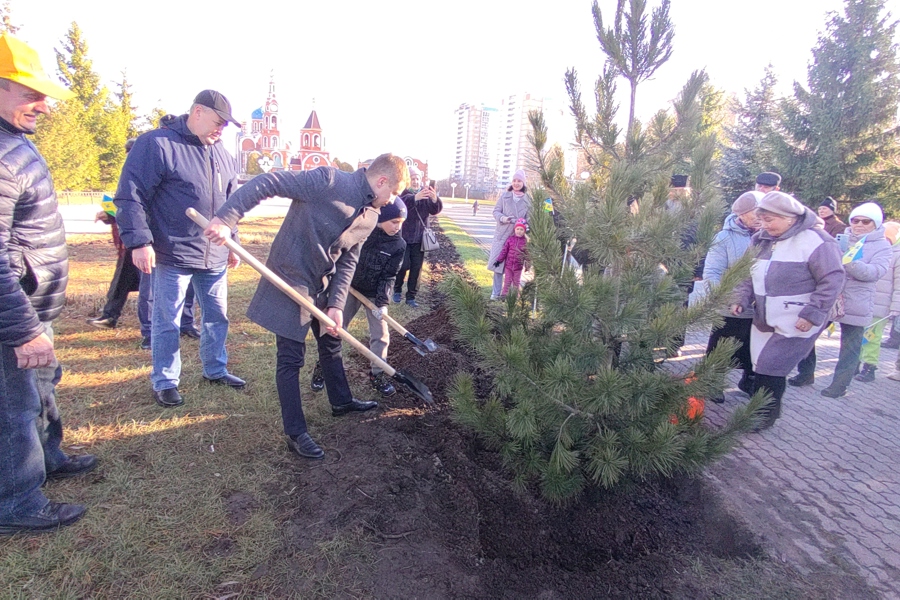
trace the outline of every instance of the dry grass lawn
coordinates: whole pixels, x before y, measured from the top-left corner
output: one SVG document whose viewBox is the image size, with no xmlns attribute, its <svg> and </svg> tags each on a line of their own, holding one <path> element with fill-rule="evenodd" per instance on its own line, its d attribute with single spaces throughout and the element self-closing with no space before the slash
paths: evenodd
<svg viewBox="0 0 900 600">
<path fill-rule="evenodd" d="M 52 535 L 0 538 L 0 598 L 227 598 L 236 579 L 242 582 L 242 597 L 262 597 L 273 591 L 266 587 L 280 577 L 253 572 L 279 544 L 278 528 L 290 506 L 290 478 L 298 476 L 297 460 L 285 450 L 274 380 L 274 336 L 246 319 L 244 312 L 260 276 L 246 264 L 229 273 L 229 369 L 249 381 L 246 391 L 238 392 L 203 383 L 196 341 L 182 339 L 184 407 L 172 410 L 161 409 L 151 400 L 149 352 L 140 350 L 134 293 L 116 330 L 97 330 L 84 322 L 102 307 L 116 256 L 108 236 L 70 236 L 71 265 L 68 306 L 55 325 L 58 356 L 66 371 L 57 393 L 66 428 L 65 444 L 69 452 L 98 454 L 101 466 L 88 476 L 49 484 L 45 491 L 52 500 L 83 503 L 91 507 L 82 522 Z M 295 557 L 316 596 L 357 595 L 335 570 L 342 554 L 356 552 L 353 539 L 316 539 L 307 555 Z M 281 219 L 258 219 L 242 224 L 242 244 L 259 257 L 264 259 Z M 333 423 L 324 394 L 306 393 L 304 403 L 312 434 L 323 432 Z M 421 314 L 399 304 L 391 315 L 403 322 Z M 242 511 L 239 491 L 268 503 Z M 363 317 L 357 317 L 349 330 L 365 339 Z M 353 390 L 361 398 L 375 398 L 366 386 Z M 316 360 L 312 343 L 308 366 Z M 301 378 L 307 391 L 308 367 Z"/>
</svg>

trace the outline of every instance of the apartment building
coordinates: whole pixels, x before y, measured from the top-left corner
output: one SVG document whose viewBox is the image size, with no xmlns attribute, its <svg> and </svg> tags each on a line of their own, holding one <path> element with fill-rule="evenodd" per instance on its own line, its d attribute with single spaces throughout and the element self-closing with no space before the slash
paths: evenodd
<svg viewBox="0 0 900 600">
<path fill-rule="evenodd" d="M 482 192 L 494 189 L 495 175 L 492 159 L 496 142 L 497 109 L 478 104 L 479 105 L 464 103 L 455 111 L 457 125 L 456 148 L 451 179 L 461 187 L 468 184 L 471 190 Z"/>
</svg>

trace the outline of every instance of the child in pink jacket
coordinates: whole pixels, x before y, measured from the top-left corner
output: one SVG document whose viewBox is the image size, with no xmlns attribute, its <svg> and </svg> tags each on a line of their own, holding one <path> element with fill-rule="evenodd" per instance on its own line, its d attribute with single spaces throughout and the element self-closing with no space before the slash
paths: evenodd
<svg viewBox="0 0 900 600">
<path fill-rule="evenodd" d="M 527 239 L 526 235 L 527 223 L 525 219 L 521 218 L 515 222 L 514 234 L 508 237 L 493 266 L 497 267 L 505 260 L 504 277 L 501 298 L 505 298 L 511 286 L 519 290 L 522 272 L 528 265 L 529 258 L 527 248 Z"/>
</svg>

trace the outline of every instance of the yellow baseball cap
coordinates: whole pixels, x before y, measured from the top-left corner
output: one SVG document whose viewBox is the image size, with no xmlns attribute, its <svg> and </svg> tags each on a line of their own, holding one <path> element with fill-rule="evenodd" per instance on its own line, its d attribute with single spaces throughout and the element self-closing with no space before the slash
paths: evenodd
<svg viewBox="0 0 900 600">
<path fill-rule="evenodd" d="M 8 34 L 3 34 L 0 38 L 0 78 L 11 80 L 50 97 L 62 100 L 66 100 L 74 97 L 74 93 L 62 86 L 52 81 L 46 74 L 42 66 L 37 52 L 20 40 Z"/>
</svg>

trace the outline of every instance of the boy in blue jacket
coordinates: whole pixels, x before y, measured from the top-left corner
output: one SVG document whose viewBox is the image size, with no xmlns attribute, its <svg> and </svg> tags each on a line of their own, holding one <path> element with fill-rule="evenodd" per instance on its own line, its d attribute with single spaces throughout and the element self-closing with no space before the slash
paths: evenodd
<svg viewBox="0 0 900 600">
<path fill-rule="evenodd" d="M 364 308 L 369 328 L 370 337 L 369 348 L 382 359 L 386 361 L 390 335 L 389 327 L 382 317 L 387 314 L 390 294 L 402 264 L 407 243 L 400 234 L 402 225 L 407 216 L 407 208 L 403 202 L 396 201 L 381 207 L 377 227 L 363 245 L 351 285 L 356 290 L 375 304 L 376 310 L 366 309 L 354 295 L 348 295 L 344 310 L 345 322 L 349 324 L 360 308 Z M 393 385 L 380 368 L 373 363 L 368 377 L 373 387 L 385 397 L 393 395 L 396 391 Z M 321 368 L 317 362 L 311 381 L 311 388 L 316 391 L 323 390 L 325 383 Z"/>
</svg>

